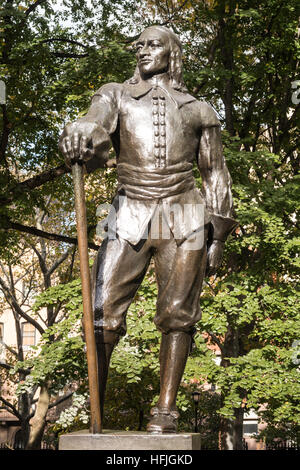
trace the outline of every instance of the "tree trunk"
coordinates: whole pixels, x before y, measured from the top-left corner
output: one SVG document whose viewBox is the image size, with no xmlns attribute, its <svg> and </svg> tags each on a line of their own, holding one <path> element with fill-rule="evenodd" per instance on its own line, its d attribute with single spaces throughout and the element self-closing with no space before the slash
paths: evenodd
<svg viewBox="0 0 300 470">
<path fill-rule="evenodd" d="M 243 450 L 243 424 L 244 408 L 236 408 L 234 411 L 234 418 L 230 419 L 223 418 L 221 421 L 221 450 Z M 239 342 L 239 331 L 229 326 L 225 336 L 225 339 L 222 352 L 222 357 L 221 366 L 226 368 L 230 366 L 230 357 L 238 357 L 241 353 L 241 348 Z"/>
<path fill-rule="evenodd" d="M 30 421 L 30 433 L 28 443 L 26 449 L 29 450 L 37 450 L 41 448 L 41 443 L 46 423 L 46 417 L 50 401 L 50 395 L 47 386 L 43 385 L 41 388 L 36 410 L 34 417 Z"/>
<path fill-rule="evenodd" d="M 243 408 L 240 408 L 235 410 L 235 417 L 233 425 L 233 440 L 234 450 L 243 450 L 243 424 L 244 412 Z"/>
<path fill-rule="evenodd" d="M 143 421 L 144 417 L 144 413 L 143 409 L 140 409 L 139 414 L 139 418 L 138 431 L 141 431 L 142 429 Z"/>
<path fill-rule="evenodd" d="M 20 396 L 18 400 L 18 410 L 21 416 L 20 423 L 20 429 L 17 433 L 15 439 L 14 445 L 15 445 L 17 449 L 22 449 L 26 448 L 30 432 L 28 420 L 29 413 L 30 407 L 28 394 L 26 393 Z"/>
<path fill-rule="evenodd" d="M 221 426 L 221 450 L 243 450 L 243 416 L 244 412 L 242 408 L 235 410 L 235 417 L 231 420 L 223 418 Z"/>
<path fill-rule="evenodd" d="M 218 23 L 219 28 L 218 31 L 218 41 L 223 65 L 228 75 L 224 88 L 221 93 L 225 108 L 225 115 L 226 129 L 232 137 L 236 134 L 234 122 L 235 122 L 234 113 L 233 97 L 234 95 L 234 61 L 232 41 L 231 37 L 232 35 L 232 25 L 229 26 L 229 18 L 234 14 L 234 9 L 232 5 L 230 7 L 230 12 L 225 14 L 225 4 Z"/>
</svg>

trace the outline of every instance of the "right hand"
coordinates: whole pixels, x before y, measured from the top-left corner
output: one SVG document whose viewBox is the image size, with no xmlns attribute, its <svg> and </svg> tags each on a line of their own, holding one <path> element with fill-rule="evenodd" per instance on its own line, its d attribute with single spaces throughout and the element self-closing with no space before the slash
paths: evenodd
<svg viewBox="0 0 300 470">
<path fill-rule="evenodd" d="M 79 122 L 67 124 L 59 140 L 59 150 L 63 153 L 65 160 L 67 166 L 69 167 L 76 162 L 80 161 L 84 162 L 94 157 L 95 156 L 95 152 L 92 145 L 92 137 L 93 133 L 96 129 L 95 123 L 85 122 L 87 123 Z"/>
<path fill-rule="evenodd" d="M 224 242 L 219 240 L 213 240 L 213 241 L 208 250 L 207 258 L 207 262 L 206 275 L 209 276 L 215 275 L 222 262 L 223 253 L 224 249 Z"/>
</svg>

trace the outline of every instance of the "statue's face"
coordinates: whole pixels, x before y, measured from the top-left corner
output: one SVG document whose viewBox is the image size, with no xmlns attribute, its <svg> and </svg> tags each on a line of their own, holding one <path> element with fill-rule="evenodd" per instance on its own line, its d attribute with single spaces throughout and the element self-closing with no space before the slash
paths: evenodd
<svg viewBox="0 0 300 470">
<path fill-rule="evenodd" d="M 170 43 L 168 35 L 154 27 L 150 27 L 143 32 L 136 43 L 136 51 L 137 61 L 140 73 L 143 78 L 148 78 L 154 75 L 168 71 L 170 52 Z"/>
</svg>

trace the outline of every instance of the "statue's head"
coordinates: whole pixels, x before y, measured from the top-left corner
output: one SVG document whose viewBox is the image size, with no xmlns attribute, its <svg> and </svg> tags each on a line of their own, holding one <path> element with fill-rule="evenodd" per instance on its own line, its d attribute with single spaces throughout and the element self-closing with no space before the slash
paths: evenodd
<svg viewBox="0 0 300 470">
<path fill-rule="evenodd" d="M 137 83 L 142 79 L 146 79 L 158 74 L 166 72 L 169 76 L 170 82 L 170 86 L 177 90 L 186 91 L 182 76 L 182 49 L 180 41 L 176 34 L 167 28 L 162 26 L 152 26 L 145 29 L 139 37 L 135 44 L 136 48 L 137 65 L 134 76 L 129 81 L 130 84 Z"/>
</svg>

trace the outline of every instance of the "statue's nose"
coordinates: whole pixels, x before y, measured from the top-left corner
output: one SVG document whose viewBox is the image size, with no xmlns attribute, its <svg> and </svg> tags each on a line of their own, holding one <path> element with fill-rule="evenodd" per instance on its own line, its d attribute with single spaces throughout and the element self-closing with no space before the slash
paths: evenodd
<svg viewBox="0 0 300 470">
<path fill-rule="evenodd" d="M 144 45 L 140 51 L 140 57 L 145 57 L 143 56 L 149 55 L 149 47 L 146 45 Z"/>
</svg>

